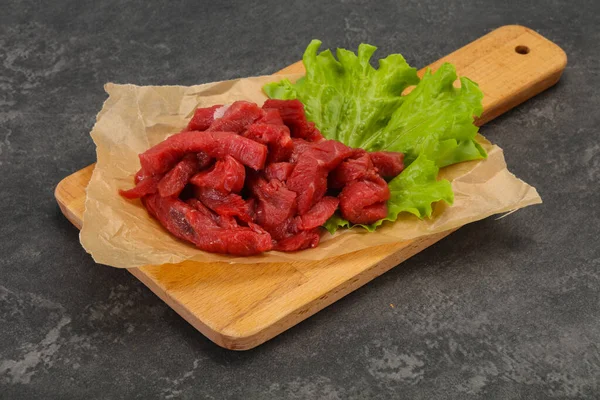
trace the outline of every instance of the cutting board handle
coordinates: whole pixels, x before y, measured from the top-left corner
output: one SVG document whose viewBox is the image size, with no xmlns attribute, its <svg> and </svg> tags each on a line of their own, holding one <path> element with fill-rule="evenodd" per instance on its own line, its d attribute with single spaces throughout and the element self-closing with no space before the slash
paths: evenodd
<svg viewBox="0 0 600 400">
<path fill-rule="evenodd" d="M 529 28 L 516 25 L 507 25 L 494 30 L 477 40 L 444 57 L 418 72 L 421 77 L 429 67 L 435 71 L 446 61 L 455 65 L 459 76 L 465 76 L 478 83 L 484 94 L 483 103 L 483 114 L 475 123 L 480 126 L 493 119 L 557 83 L 567 65 L 567 56 L 560 47 Z M 298 62 L 277 73 L 300 73 L 305 72 L 302 63 Z"/>
<path fill-rule="evenodd" d="M 567 56 L 560 47 L 529 28 L 516 25 L 507 25 L 499 28 L 428 66 L 435 71 L 443 62 L 449 62 L 455 65 L 459 76 L 465 76 L 478 83 L 484 94 L 483 105 L 484 111 L 476 125 L 482 125 L 552 86 L 558 82 L 567 64 Z M 425 69 L 418 72 L 423 74 Z"/>
</svg>

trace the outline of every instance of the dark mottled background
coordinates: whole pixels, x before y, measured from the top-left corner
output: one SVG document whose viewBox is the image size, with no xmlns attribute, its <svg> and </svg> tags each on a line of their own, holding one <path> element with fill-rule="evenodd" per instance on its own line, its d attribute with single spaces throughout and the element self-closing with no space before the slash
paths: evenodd
<svg viewBox="0 0 600 400">
<path fill-rule="evenodd" d="M 0 399 L 160 398 L 211 399 L 497 399 L 598 398 L 600 377 L 600 212 L 599 73 L 600 12 L 597 1 L 474 1 L 456 0 L 289 2 L 276 1 L 167 2 L 91 0 L 33 1 L 0 0 Z M 88 133 L 105 98 L 104 82 L 186 85 L 273 72 L 299 59 L 310 38 L 322 38 L 326 45 L 354 48 L 363 41 L 379 45 L 381 55 L 399 50 L 414 66 L 424 66 L 501 25 L 517 23 L 531 27 L 563 47 L 570 61 L 559 85 L 485 126 L 481 132 L 504 148 L 509 166 L 518 176 L 537 187 L 545 202 L 499 220 L 489 219 L 464 228 L 313 317 L 257 349 L 240 353 L 223 350 L 203 337 L 126 271 L 95 265 L 78 244 L 78 231 L 63 218 L 53 198 L 53 188 L 64 176 L 95 161 L 94 147 Z"/>
</svg>

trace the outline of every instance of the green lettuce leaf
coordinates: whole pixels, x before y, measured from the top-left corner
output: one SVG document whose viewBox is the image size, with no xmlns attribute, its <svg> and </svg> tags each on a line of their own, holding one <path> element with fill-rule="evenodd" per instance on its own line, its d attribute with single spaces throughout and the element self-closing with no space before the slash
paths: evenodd
<svg viewBox="0 0 600 400">
<path fill-rule="evenodd" d="M 487 154 L 475 140 L 478 129 L 474 124 L 474 116 L 481 116 L 483 95 L 476 83 L 464 77 L 460 79 L 461 87 L 456 89 L 453 85 L 457 78 L 455 69 L 451 64 L 445 63 L 434 73 L 428 70 L 414 90 L 407 95 L 401 105 L 396 109 L 385 127 L 363 138 L 360 146 L 370 151 L 378 150 L 397 151 L 405 153 L 405 162 L 408 164 L 424 153 L 441 167 L 459 162 L 485 158 Z"/>
<path fill-rule="evenodd" d="M 314 39 L 305 50 L 303 61 L 307 75 L 293 85 L 287 80 L 265 85 L 264 90 L 270 98 L 287 99 L 298 98 L 305 106 L 307 118 L 315 124 L 326 138 L 340 141 L 352 147 L 360 147 L 375 132 L 381 131 L 388 123 L 393 112 L 398 109 L 405 98 L 401 94 L 404 89 L 420 82 L 415 69 L 410 67 L 401 55 L 393 54 L 379 61 L 379 68 L 375 69 L 369 64 L 376 47 L 366 44 L 360 44 L 357 54 L 344 49 L 336 49 L 337 61 L 329 49 L 318 53 L 321 42 Z"/>
<path fill-rule="evenodd" d="M 409 212 L 420 218 L 431 216 L 432 202 L 443 200 L 451 204 L 453 197 L 450 182 L 436 180 L 439 167 L 465 161 L 486 158 L 486 151 L 474 140 L 478 129 L 473 123 L 475 117 L 482 113 L 482 93 L 477 84 L 466 78 L 460 78 L 460 87 L 453 87 L 457 77 L 455 69 L 451 64 L 445 63 L 434 73 L 428 70 L 421 80 L 400 54 L 393 54 L 380 60 L 378 69 L 371 67 L 371 58 L 377 47 L 365 44 L 359 45 L 358 54 L 342 49 L 336 51 L 337 61 L 329 49 L 319 53 L 321 41 L 313 40 L 306 49 L 303 58 L 306 75 L 293 84 L 287 79 L 265 85 L 264 90 L 270 98 L 287 99 L 299 99 L 305 106 L 307 118 L 315 123 L 326 138 L 340 141 L 352 147 L 360 147 L 370 151 L 397 151 L 405 154 L 406 170 L 388 183 L 393 196 L 388 202 L 388 217 L 364 228 L 372 231 L 386 220 L 395 221 L 400 212 Z M 335 214 L 324 226 L 332 233 L 339 227 L 350 227 L 350 223 Z M 411 85 L 416 85 L 408 95 L 401 95 Z"/>
<path fill-rule="evenodd" d="M 296 89 L 292 83 L 288 79 L 284 79 L 278 82 L 275 82 L 264 85 L 263 89 L 269 98 L 275 99 L 286 100 L 292 100 L 298 97 Z"/>
</svg>

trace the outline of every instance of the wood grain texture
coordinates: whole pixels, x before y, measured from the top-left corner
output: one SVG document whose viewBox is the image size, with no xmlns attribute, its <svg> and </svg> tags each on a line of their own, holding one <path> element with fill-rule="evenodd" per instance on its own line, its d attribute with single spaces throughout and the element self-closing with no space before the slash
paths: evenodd
<svg viewBox="0 0 600 400">
<path fill-rule="evenodd" d="M 252 265 L 217 263 L 202 264 L 189 262 L 176 265 L 148 266 L 129 270 L 178 313 L 201 332 L 217 344 L 228 349 L 243 350 L 252 348 L 268 340 L 315 313 L 451 233 L 451 231 L 414 240 L 378 247 L 318 262 L 300 262 Z M 520 26 L 504 26 L 490 33 L 430 65 L 434 71 L 444 62 L 453 62 L 460 76 L 466 76 L 479 83 L 484 95 L 484 113 L 478 121 L 480 125 L 496 117 L 551 86 L 558 81 L 566 65 L 566 55 L 559 47 L 528 28 Z M 95 167 L 91 165 L 63 179 L 56 188 L 55 195 L 62 212 L 76 227 L 81 228 L 85 199 L 85 190 Z M 278 73 L 297 73 L 304 71 L 300 62 L 283 69 Z"/>
</svg>

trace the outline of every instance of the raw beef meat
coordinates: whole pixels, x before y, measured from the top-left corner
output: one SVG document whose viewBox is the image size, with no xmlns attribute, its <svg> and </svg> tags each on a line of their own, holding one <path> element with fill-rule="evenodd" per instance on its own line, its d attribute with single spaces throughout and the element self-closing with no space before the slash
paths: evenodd
<svg viewBox="0 0 600 400">
<path fill-rule="evenodd" d="M 264 102 L 263 108 L 264 110 L 275 109 L 279 112 L 283 121 L 290 129 L 292 137 L 305 139 L 309 141 L 317 141 L 324 138 L 312 122 L 308 122 L 306 118 L 303 104 L 298 100 L 282 100 L 270 99 Z"/>
<path fill-rule="evenodd" d="M 339 203 L 339 199 L 335 197 L 325 196 L 310 209 L 309 211 L 302 215 L 297 217 L 298 221 L 297 225 L 300 230 L 310 230 L 318 227 L 324 224 L 335 212 Z"/>
<path fill-rule="evenodd" d="M 298 211 L 300 215 L 305 213 L 323 197 L 327 190 L 327 178 L 329 171 L 337 167 L 342 161 L 353 153 L 352 149 L 339 142 L 331 140 L 321 141 L 305 148 L 294 169 L 287 182 L 288 187 L 298 194 Z"/>
<path fill-rule="evenodd" d="M 212 168 L 195 174 L 189 181 L 194 185 L 201 187 L 213 188 L 225 194 L 232 193 L 239 193 L 242 189 L 244 185 L 245 175 L 245 170 L 244 166 L 231 156 L 227 155 L 224 159 L 218 160 Z"/>
<path fill-rule="evenodd" d="M 257 200 L 255 212 L 256 222 L 268 231 L 271 231 L 296 214 L 296 193 L 290 190 L 281 182 L 274 179 L 268 182 L 260 178 L 251 184 L 250 189 Z"/>
<path fill-rule="evenodd" d="M 267 180 L 276 179 L 282 182 L 287 181 L 292 172 L 294 168 L 294 164 L 287 162 L 280 162 L 278 163 L 272 163 L 268 165 L 265 169 L 264 173 Z"/>
<path fill-rule="evenodd" d="M 350 182 L 372 176 L 377 173 L 369 155 L 366 151 L 360 149 L 354 151 L 354 154 L 349 158 L 344 161 L 337 167 L 333 170 L 329 176 L 329 187 L 336 189 L 342 188 Z"/>
<path fill-rule="evenodd" d="M 269 150 L 268 163 L 284 161 L 289 159 L 293 149 L 293 144 L 288 127 L 284 125 L 278 125 L 262 123 L 257 123 L 248 127 L 244 134 L 245 137 L 251 139 L 268 146 Z"/>
<path fill-rule="evenodd" d="M 386 182 L 378 176 L 371 180 L 366 180 L 354 181 L 345 186 L 339 196 L 340 202 L 340 208 L 342 216 L 349 221 L 356 224 L 370 224 L 387 216 L 387 208 L 385 203 L 390 197 L 390 192 Z"/>
<path fill-rule="evenodd" d="M 392 178 L 403 170 L 403 157 L 401 153 L 383 152 L 369 153 L 361 149 L 353 149 L 335 140 L 325 140 L 313 123 L 307 121 L 302 103 L 296 100 L 267 100 L 262 108 L 253 103 L 239 101 L 227 106 L 216 106 L 196 109 L 186 131 L 176 134 L 139 155 L 141 168 L 134 178 L 135 188 L 119 192 L 128 199 L 140 198 L 149 213 L 176 237 L 194 244 L 201 250 L 243 256 L 249 256 L 273 249 L 281 251 L 295 251 L 315 247 L 319 244 L 321 227 L 337 211 L 352 224 L 369 224 L 385 217 L 390 192 L 384 178 Z"/>
<path fill-rule="evenodd" d="M 136 185 L 134 188 L 127 190 L 119 190 L 120 195 L 124 197 L 129 199 L 133 199 L 140 198 L 146 195 L 152 194 L 156 192 L 158 188 L 159 183 L 162 178 L 162 175 L 150 176 L 146 176 L 142 175 L 138 172 L 136 175 Z"/>
<path fill-rule="evenodd" d="M 199 171 L 209 167 L 213 161 L 213 160 L 207 153 L 203 152 L 199 152 L 195 155 L 197 155 L 198 161 L 199 162 L 198 167 Z"/>
<path fill-rule="evenodd" d="M 264 145 L 230 132 L 202 132 L 193 131 L 184 132 L 174 135 L 139 155 L 141 165 L 146 174 L 153 175 L 168 172 L 186 153 L 196 153 L 202 151 L 215 158 L 224 158 L 226 155 L 230 155 L 242 163 L 256 170 L 263 169 L 267 154 L 267 149 Z"/>
<path fill-rule="evenodd" d="M 179 196 L 190 179 L 199 169 L 199 160 L 196 154 L 188 154 L 171 170 L 158 182 L 158 192 L 162 197 L 173 196 Z"/>
<path fill-rule="evenodd" d="M 320 239 L 319 228 L 314 228 L 316 229 L 310 230 L 300 231 L 299 233 L 292 235 L 280 240 L 275 244 L 274 249 L 276 250 L 290 252 L 288 251 L 293 251 L 302 250 L 308 248 L 313 248 L 318 246 Z"/>
<path fill-rule="evenodd" d="M 253 220 L 253 212 L 249 204 L 240 196 L 236 194 L 224 194 L 217 190 L 210 188 L 198 188 L 196 191 L 197 197 L 206 207 L 218 214 L 227 216 L 238 217 L 241 221 L 249 222 Z"/>
<path fill-rule="evenodd" d="M 317 202 L 324 196 L 327 190 L 327 171 L 318 165 L 318 161 L 313 158 L 307 157 L 301 159 L 296 165 L 289 178 L 286 183 L 288 188 L 297 193 L 298 197 L 298 210 L 299 214 L 304 214 Z"/>
<path fill-rule="evenodd" d="M 243 101 L 236 101 L 229 106 L 222 117 L 213 121 L 207 131 L 215 131 L 232 132 L 240 134 L 245 131 L 247 127 L 263 116 L 263 111 L 254 103 Z"/>
<path fill-rule="evenodd" d="M 224 106 L 220 105 L 215 105 L 215 106 L 204 108 L 197 108 L 194 114 L 187 127 L 187 131 L 203 131 L 209 128 L 212 123 L 213 124 L 215 111 Z"/>
<path fill-rule="evenodd" d="M 404 161 L 404 154 L 397 152 L 388 152 L 383 151 L 377 152 L 368 153 L 374 165 L 377 169 L 380 175 L 385 178 L 392 178 L 396 176 L 401 173 L 404 168 L 403 159 Z"/>
</svg>

